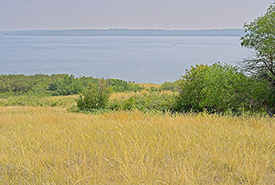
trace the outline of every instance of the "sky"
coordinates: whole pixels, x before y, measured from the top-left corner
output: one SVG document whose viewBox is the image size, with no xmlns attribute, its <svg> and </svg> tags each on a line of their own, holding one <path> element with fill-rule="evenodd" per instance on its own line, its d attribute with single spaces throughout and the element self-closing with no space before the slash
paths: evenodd
<svg viewBox="0 0 275 185">
<path fill-rule="evenodd" d="M 17 30 L 25 30 L 48 29 L 58 30 L 63 29 L 101 29 L 116 28 L 139 29 L 167 29 L 171 30 L 178 29 L 184 30 L 203 29 L 242 28 L 245 22 L 250 22 L 259 16 L 264 14 L 273 0 L 0 0 L 0 31 Z"/>
</svg>

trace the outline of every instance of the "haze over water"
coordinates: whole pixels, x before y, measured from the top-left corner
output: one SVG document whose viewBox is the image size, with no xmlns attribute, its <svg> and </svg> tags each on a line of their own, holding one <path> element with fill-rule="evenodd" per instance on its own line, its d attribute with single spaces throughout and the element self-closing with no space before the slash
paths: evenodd
<svg viewBox="0 0 275 185">
<path fill-rule="evenodd" d="M 108 78 L 116 78 L 128 81 L 155 83 L 162 83 L 166 81 L 174 81 L 179 79 L 191 65 L 202 64 L 211 64 L 218 62 L 235 65 L 239 61 L 252 55 L 251 51 L 240 47 L 240 37 L 147 37 L 108 37 L 56 37 L 40 36 L 36 37 L 10 36 L 0 36 L 0 74 L 20 74 L 31 75 L 40 73 L 45 74 L 58 74 L 62 73 L 73 74 L 78 77 L 83 76 L 88 76 Z"/>
</svg>

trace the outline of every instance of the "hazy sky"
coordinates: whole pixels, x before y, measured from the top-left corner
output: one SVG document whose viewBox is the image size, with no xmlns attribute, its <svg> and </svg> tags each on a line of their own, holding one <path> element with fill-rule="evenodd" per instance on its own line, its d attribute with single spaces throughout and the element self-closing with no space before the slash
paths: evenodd
<svg viewBox="0 0 275 185">
<path fill-rule="evenodd" d="M 249 22 L 264 13 L 273 0 L 0 0 L 0 30 L 15 30 L 38 29 L 61 29 L 104 28 L 136 28 L 141 29 L 145 28 L 166 29 L 200 29 L 223 28 L 242 28 L 244 22 Z"/>
</svg>

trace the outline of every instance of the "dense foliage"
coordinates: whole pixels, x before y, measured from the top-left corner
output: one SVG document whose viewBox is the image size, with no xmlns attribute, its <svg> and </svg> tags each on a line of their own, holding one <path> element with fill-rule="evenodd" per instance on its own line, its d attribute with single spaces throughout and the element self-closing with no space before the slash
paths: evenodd
<svg viewBox="0 0 275 185">
<path fill-rule="evenodd" d="M 264 58 L 266 59 L 270 58 L 274 58 L 275 50 L 275 0 L 270 6 L 264 15 L 257 18 L 253 21 L 251 23 L 247 24 L 244 25 L 246 35 L 241 38 L 243 46 L 255 49 L 255 50 L 260 58 Z"/>
<path fill-rule="evenodd" d="M 116 99 L 110 102 L 108 106 L 109 111 L 110 110 L 138 110 L 144 112 L 149 112 L 147 111 L 154 112 L 170 112 L 174 109 L 175 103 L 175 95 L 168 94 L 164 93 L 154 92 L 150 92 L 152 93 L 144 93 L 139 95 L 135 95 L 125 100 L 120 100 Z"/>
<path fill-rule="evenodd" d="M 275 0 L 268 9 L 264 15 L 259 17 L 250 23 L 244 25 L 245 30 L 246 34 L 241 38 L 242 42 L 242 46 L 254 49 L 257 54 L 255 58 L 249 59 L 243 61 L 241 66 L 242 70 L 252 76 L 256 79 L 260 81 L 265 81 L 268 85 L 265 90 L 267 91 L 266 95 L 255 101 L 253 103 L 261 104 L 262 107 L 264 107 L 269 115 L 272 116 L 275 114 L 275 64 L 274 66 L 275 58 Z"/>
<path fill-rule="evenodd" d="M 100 80 L 98 84 L 92 84 L 94 83 L 89 84 L 89 86 L 82 94 L 77 101 L 77 107 L 78 107 L 82 110 L 99 109 L 106 108 L 110 96 L 110 92 L 111 94 L 110 88 L 107 84 L 105 80 Z"/>
<path fill-rule="evenodd" d="M 178 81 L 174 82 L 166 82 L 161 85 L 160 89 L 163 90 L 169 90 L 173 92 L 176 92 L 178 89 Z"/>
<path fill-rule="evenodd" d="M 144 112 L 199 112 L 206 111 L 209 113 L 227 113 L 240 114 L 244 111 L 259 113 L 263 111 L 264 97 L 268 97 L 270 92 L 268 90 L 269 84 L 264 80 L 260 81 L 250 76 L 246 76 L 235 68 L 227 65 L 222 65 L 218 63 L 213 65 L 198 65 L 186 71 L 186 74 L 178 82 L 167 82 L 158 87 L 148 87 L 144 93 L 130 93 L 127 98 L 122 98 L 109 99 L 112 92 L 127 92 L 131 91 L 135 92 L 144 89 L 136 84 L 128 83 L 122 80 L 110 79 L 106 80 L 87 77 L 76 78 L 68 75 L 36 75 L 32 76 L 16 75 L 1 75 L 1 93 L 7 93 L 22 94 L 21 96 L 7 97 L 2 96 L 0 103 L 3 106 L 16 105 L 47 106 L 60 106 L 64 107 L 73 106 L 70 110 L 75 111 L 95 111 L 138 110 Z M 52 95 L 60 95 L 81 94 L 78 98 L 71 96 L 59 98 L 45 97 L 45 94 Z M 164 93 L 160 90 L 168 90 L 173 91 L 177 89 L 175 93 L 170 92 Z"/>
<path fill-rule="evenodd" d="M 259 111 L 260 107 L 256 104 L 251 104 L 251 100 L 258 98 L 265 95 L 265 90 L 266 84 L 258 81 L 253 80 L 253 78 L 245 76 L 245 75 L 239 72 L 232 66 L 217 64 L 215 64 L 210 66 L 206 65 L 197 65 L 186 72 L 179 83 L 179 94 L 177 98 L 177 104 L 175 108 L 178 111 L 190 112 L 191 111 L 196 112 L 207 111 L 213 113 L 220 113 L 229 111 L 235 113 L 239 113 L 245 110 L 250 110 Z"/>
<path fill-rule="evenodd" d="M 33 75 L 28 76 L 22 75 L 0 75 L 0 93 L 3 94 L 27 94 L 25 93 L 31 94 L 64 95 L 68 95 L 77 94 L 81 93 L 90 83 L 96 84 L 101 80 L 96 78 L 88 77 L 83 77 L 77 78 L 72 75 L 62 74 L 56 74 L 50 76 L 48 75 L 39 74 Z M 143 88 L 138 85 L 133 83 L 129 83 L 122 80 L 114 79 L 107 79 L 106 82 L 109 87 L 111 87 L 114 92 L 123 92 L 136 91 L 140 91 L 145 88 Z"/>
</svg>

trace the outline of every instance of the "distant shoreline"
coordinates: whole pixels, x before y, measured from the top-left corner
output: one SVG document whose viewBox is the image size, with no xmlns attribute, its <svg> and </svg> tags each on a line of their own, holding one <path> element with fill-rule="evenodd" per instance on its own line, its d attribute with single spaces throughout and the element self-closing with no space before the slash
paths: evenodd
<svg viewBox="0 0 275 185">
<path fill-rule="evenodd" d="M 194 30 L 171 30 L 149 29 L 73 29 L 71 30 L 33 30 L 11 31 L 0 31 L 0 36 L 240 36 L 244 35 L 244 29 L 216 29 Z"/>
</svg>

